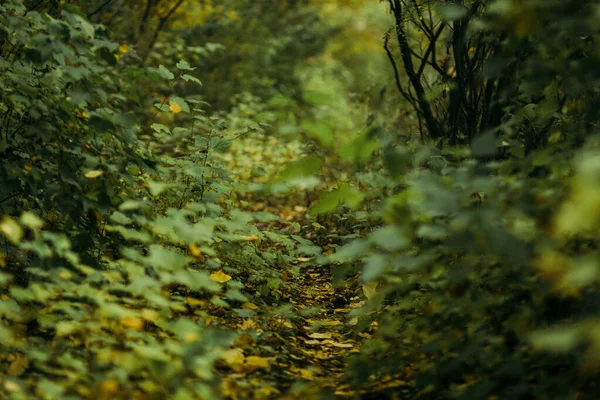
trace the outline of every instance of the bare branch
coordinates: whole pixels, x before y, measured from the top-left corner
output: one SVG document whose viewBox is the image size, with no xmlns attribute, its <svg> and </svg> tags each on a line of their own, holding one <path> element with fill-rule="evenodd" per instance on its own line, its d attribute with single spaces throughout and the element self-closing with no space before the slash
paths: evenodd
<svg viewBox="0 0 600 400">
<path fill-rule="evenodd" d="M 401 94 L 412 106 L 420 114 L 420 110 L 413 96 L 404 90 L 401 83 L 399 73 L 396 62 L 388 46 L 389 40 L 389 36 L 390 35 L 386 34 L 384 43 L 384 47 L 393 69 L 396 85 L 398 89 Z"/>
</svg>

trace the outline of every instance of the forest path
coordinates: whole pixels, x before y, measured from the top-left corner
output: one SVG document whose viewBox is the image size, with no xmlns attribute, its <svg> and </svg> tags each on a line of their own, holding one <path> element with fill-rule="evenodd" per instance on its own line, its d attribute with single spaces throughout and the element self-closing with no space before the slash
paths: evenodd
<svg viewBox="0 0 600 400">
<path fill-rule="evenodd" d="M 331 266 L 318 265 L 308 257 L 298 257 L 293 261 L 275 271 L 284 283 L 277 290 L 279 299 L 263 299 L 270 305 L 262 304 L 253 317 L 244 319 L 237 327 L 241 335 L 234 347 L 242 350 L 247 363 L 248 357 L 257 356 L 268 360 L 268 368 L 265 364 L 249 372 L 247 368 L 237 368 L 226 365 L 220 370 L 223 381 L 223 392 L 230 399 L 305 399 L 361 398 L 357 392 L 350 389 L 344 378 L 350 356 L 360 353 L 361 342 L 370 335 L 356 330 L 358 319 L 348 314 L 364 305 L 365 301 L 360 285 L 348 283 L 334 288 Z M 274 178 L 292 161 L 302 157 L 305 148 L 301 141 L 280 141 L 272 137 L 247 135 L 236 141 L 223 160 L 228 169 L 232 170 L 242 182 L 264 183 Z M 242 208 L 250 212 L 268 213 L 278 216 L 280 220 L 256 224 L 261 232 L 292 232 L 319 246 L 325 254 L 333 251 L 328 236 L 337 236 L 339 227 L 334 224 L 329 228 L 315 225 L 315 220 L 307 215 L 306 200 L 302 191 L 293 191 L 286 194 L 274 195 L 259 193 L 241 195 L 245 204 Z M 257 177 L 252 173 L 261 167 L 262 173 Z M 240 361 L 240 354 L 232 351 L 232 356 Z M 299 232 L 292 228 L 292 224 L 302 227 Z M 271 250 L 260 246 L 258 252 Z"/>
<path fill-rule="evenodd" d="M 355 394 L 343 380 L 349 357 L 360 351 L 361 342 L 369 334 L 358 334 L 355 329 L 358 319 L 348 315 L 351 311 L 364 305 L 364 297 L 357 285 L 345 285 L 334 287 L 330 267 L 312 264 L 309 258 L 299 257 L 293 264 L 300 265 L 298 275 L 283 267 L 279 272 L 284 283 L 278 290 L 280 298 L 265 310 L 263 305 L 256 315 L 241 322 L 239 326 L 241 334 L 234 347 L 242 349 L 247 361 L 248 357 L 255 356 L 268 360 L 269 365 L 249 372 L 247 368 L 235 370 L 226 365 L 222 370 L 224 394 L 231 399 L 315 399 L 354 398 Z M 308 219 L 304 207 L 274 206 L 260 209 L 286 218 L 261 227 L 261 230 L 276 231 L 286 228 L 286 221 L 295 222 L 304 227 L 311 226 L 313 221 Z M 311 239 L 310 229 L 304 235 L 306 239 Z"/>
</svg>

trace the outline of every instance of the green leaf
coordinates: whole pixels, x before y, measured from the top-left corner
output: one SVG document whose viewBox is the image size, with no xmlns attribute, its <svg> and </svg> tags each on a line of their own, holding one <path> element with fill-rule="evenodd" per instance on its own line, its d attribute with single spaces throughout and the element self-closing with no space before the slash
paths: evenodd
<svg viewBox="0 0 600 400">
<path fill-rule="evenodd" d="M 232 142 L 228 140 L 217 138 L 213 138 L 213 140 L 211 140 L 211 146 L 210 146 L 212 150 L 218 153 L 223 153 L 227 152 L 230 148 L 232 144 Z"/>
<path fill-rule="evenodd" d="M 369 241 L 373 244 L 387 251 L 395 251 L 404 249 L 411 245 L 411 240 L 405 229 L 395 226 L 387 226 L 378 229 L 369 235 Z"/>
<path fill-rule="evenodd" d="M 119 210 L 122 211 L 129 211 L 136 210 L 142 208 L 146 208 L 147 204 L 142 201 L 132 200 L 127 200 L 125 201 L 119 205 Z"/>
<path fill-rule="evenodd" d="M 373 135 L 378 126 L 373 126 L 360 133 L 353 139 L 340 148 L 340 155 L 350 161 L 363 163 L 367 161 L 380 146 L 378 140 Z"/>
<path fill-rule="evenodd" d="M 151 195 L 155 197 L 159 195 L 163 192 L 171 187 L 171 185 L 167 183 L 151 180 L 147 181 Z"/>
<path fill-rule="evenodd" d="M 111 121 L 104 117 L 97 114 L 94 114 L 89 117 L 88 124 L 96 130 L 97 132 L 102 133 L 114 129 L 114 125 Z"/>
<path fill-rule="evenodd" d="M 566 352 L 572 350 L 583 338 L 583 330 L 581 325 L 576 325 L 574 326 L 568 326 L 540 331 L 533 333 L 530 337 L 530 342 L 535 348 L 559 352 Z"/>
<path fill-rule="evenodd" d="M 364 195 L 356 188 L 348 184 L 342 184 L 340 187 L 329 192 L 324 193 L 319 199 L 316 205 L 310 209 L 310 215 L 317 215 L 334 211 L 340 204 L 345 204 L 354 210 L 358 207 L 364 198 Z"/>
<path fill-rule="evenodd" d="M 155 244 L 150 246 L 149 255 L 147 259 L 148 264 L 160 270 L 175 271 L 183 269 L 191 260 L 191 258 L 181 253 L 172 250 L 166 249 L 164 247 Z"/>
<path fill-rule="evenodd" d="M 162 65 L 160 65 L 158 69 L 158 72 L 161 77 L 165 79 L 171 80 L 175 78 L 174 74 L 165 67 Z"/>
<path fill-rule="evenodd" d="M 191 68 L 191 67 L 188 62 L 187 62 L 184 60 L 180 60 L 176 65 L 177 68 L 181 70 L 182 70 L 192 71 L 197 68 Z"/>
<path fill-rule="evenodd" d="M 171 132 L 169 128 L 163 124 L 153 123 L 151 126 L 151 127 L 155 132 L 159 133 L 164 131 L 165 132 L 169 134 L 171 134 Z M 168 111 L 168 106 L 164 105 L 167 109 Z M 163 110 L 161 111 L 166 111 L 164 110 Z"/>
<path fill-rule="evenodd" d="M 132 220 L 129 218 L 124 214 L 120 212 L 116 211 L 110 216 L 110 220 L 118 224 L 125 225 L 132 223 Z"/>
<path fill-rule="evenodd" d="M 317 173 L 321 167 L 321 161 L 318 157 L 314 156 L 307 156 L 297 161 L 289 164 L 288 164 L 284 170 L 275 181 L 280 182 L 284 182 L 296 178 L 304 177 L 308 177 L 313 175 Z"/>
<path fill-rule="evenodd" d="M 202 86 L 202 82 L 197 78 L 188 74 L 184 74 L 181 78 L 185 81 L 188 82 L 190 81 L 198 84 L 201 86 Z"/>
<path fill-rule="evenodd" d="M 24 212 L 21 216 L 20 221 L 23 225 L 31 229 L 37 230 L 41 228 L 43 226 L 44 222 L 36 215 L 31 212 Z"/>
<path fill-rule="evenodd" d="M 153 105 L 161 111 L 168 112 L 170 111 L 169 105 L 161 103 L 156 103 Z"/>
<path fill-rule="evenodd" d="M 172 97 L 171 100 L 173 102 L 180 106 L 183 111 L 187 113 L 190 113 L 190 109 L 189 105 L 185 102 L 185 100 L 179 97 Z"/>
<path fill-rule="evenodd" d="M 363 269 L 362 280 L 365 282 L 372 282 L 377 280 L 382 277 L 385 273 L 387 269 L 388 265 L 388 257 L 382 254 L 375 254 L 370 256 L 366 259 L 365 264 Z"/>
<path fill-rule="evenodd" d="M 325 122 L 321 121 L 307 121 L 302 124 L 302 128 L 311 136 L 318 140 L 320 144 L 326 147 L 330 147 L 334 140 L 334 136 L 333 131 L 330 125 Z"/>
<path fill-rule="evenodd" d="M 464 17 L 468 14 L 468 9 L 464 6 L 452 3 L 450 4 L 446 4 L 438 8 L 438 10 L 445 21 L 454 21 L 460 19 Z"/>
</svg>

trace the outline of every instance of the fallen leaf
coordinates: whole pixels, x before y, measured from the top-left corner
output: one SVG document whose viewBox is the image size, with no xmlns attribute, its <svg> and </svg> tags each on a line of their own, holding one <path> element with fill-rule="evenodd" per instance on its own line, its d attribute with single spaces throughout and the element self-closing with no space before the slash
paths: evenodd
<svg viewBox="0 0 600 400">
<path fill-rule="evenodd" d="M 353 348 L 354 346 L 353 344 L 347 343 L 338 343 L 334 342 L 330 344 L 332 345 L 332 346 L 340 348 Z"/>
<path fill-rule="evenodd" d="M 314 377 L 314 372 L 310 370 L 301 368 L 294 367 L 290 367 L 290 374 L 292 374 L 298 376 L 303 379 L 308 380 L 312 380 Z"/>
<path fill-rule="evenodd" d="M 234 346 L 245 347 L 253 345 L 255 343 L 254 339 L 251 335 L 247 334 L 240 334 L 234 342 Z"/>
<path fill-rule="evenodd" d="M 333 326 L 342 325 L 342 322 L 338 320 L 322 320 L 324 321 L 320 321 L 320 324 L 324 326 Z"/>
<path fill-rule="evenodd" d="M 267 370 L 270 370 L 270 365 L 267 359 L 257 356 L 250 356 L 246 358 L 246 361 L 245 365 L 252 368 L 249 369 L 253 370 L 256 369 L 263 368 Z"/>
<path fill-rule="evenodd" d="M 215 272 L 210 275 L 210 278 L 214 281 L 219 283 L 223 283 L 227 282 L 233 278 L 222 271 L 220 270 L 216 272 Z"/>
<path fill-rule="evenodd" d="M 252 303 L 248 302 L 247 302 L 242 305 L 242 308 L 246 309 L 250 309 L 251 310 L 256 311 L 260 310 L 260 307 Z"/>
<path fill-rule="evenodd" d="M 280 391 L 272 386 L 268 385 L 264 385 L 258 389 L 254 392 L 254 397 L 258 399 L 262 399 L 263 398 L 267 399 L 272 397 L 272 395 L 277 395 L 281 393 Z"/>
<path fill-rule="evenodd" d="M 249 319 L 245 319 L 240 326 L 240 329 L 244 330 L 255 329 L 257 328 L 256 324 L 253 320 Z"/>
<path fill-rule="evenodd" d="M 29 363 L 28 359 L 21 355 L 17 354 L 12 362 L 8 368 L 7 375 L 17 377 L 22 375 L 28 367 Z"/>
<path fill-rule="evenodd" d="M 260 240 L 260 237 L 257 235 L 247 235 L 242 237 L 247 241 L 256 241 Z"/>
<path fill-rule="evenodd" d="M 320 345 L 323 343 L 319 340 L 313 339 L 304 339 L 304 342 L 309 345 Z"/>
<path fill-rule="evenodd" d="M 243 350 L 239 348 L 235 348 L 233 349 L 229 349 L 224 351 L 221 358 L 229 365 L 231 366 L 240 365 L 244 364 L 245 358 L 244 353 L 243 355 Z"/>
<path fill-rule="evenodd" d="M 332 333 L 328 332 L 322 333 L 315 332 L 315 333 L 310 334 L 307 336 L 313 339 L 329 339 L 332 337 Z"/>
<path fill-rule="evenodd" d="M 193 244 L 188 247 L 188 253 L 199 261 L 203 263 L 205 262 L 205 257 L 201 250 L 199 246 L 195 244 Z"/>
<path fill-rule="evenodd" d="M 125 316 L 120 319 L 121 324 L 126 328 L 129 329 L 136 331 L 141 331 L 144 327 L 144 322 L 141 318 L 133 316 Z"/>
</svg>

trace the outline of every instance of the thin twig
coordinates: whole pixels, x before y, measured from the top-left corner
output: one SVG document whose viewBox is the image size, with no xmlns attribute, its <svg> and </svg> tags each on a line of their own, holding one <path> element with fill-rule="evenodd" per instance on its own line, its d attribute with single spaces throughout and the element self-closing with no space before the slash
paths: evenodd
<svg viewBox="0 0 600 400">
<path fill-rule="evenodd" d="M 88 17 L 86 18 L 90 18 L 99 12 L 105 7 L 113 1 L 114 0 L 108 0 L 100 6 L 94 11 L 86 16 Z"/>
</svg>

